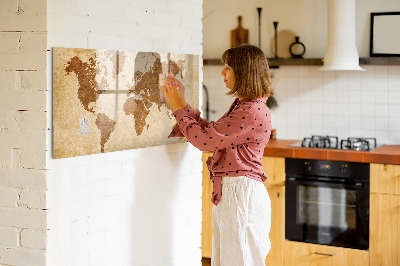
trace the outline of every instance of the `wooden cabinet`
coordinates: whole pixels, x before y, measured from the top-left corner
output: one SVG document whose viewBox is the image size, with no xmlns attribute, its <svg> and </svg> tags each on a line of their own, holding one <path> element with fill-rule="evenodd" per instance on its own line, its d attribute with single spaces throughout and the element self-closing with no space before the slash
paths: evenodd
<svg viewBox="0 0 400 266">
<path fill-rule="evenodd" d="M 299 242 L 289 241 L 286 240 L 284 244 L 285 248 L 285 256 L 284 265 L 287 266 L 335 266 L 364 266 L 369 265 L 369 255 L 368 251 L 345 248 L 312 244 Z"/>
<path fill-rule="evenodd" d="M 304 243 L 285 240 L 285 158 L 264 156 L 262 162 L 268 178 L 265 184 L 271 199 L 272 209 L 272 216 L 270 238 L 272 246 L 266 260 L 266 265 L 283 265 L 287 266 L 296 265 L 325 265 L 361 266 L 400 265 L 400 165 L 378 164 L 371 164 L 370 175 L 371 180 L 370 215 L 370 247 L 368 251 Z M 212 153 L 203 153 L 203 185 L 202 210 L 203 214 L 202 221 L 202 256 L 209 259 L 212 254 L 212 205 L 211 201 L 212 187 L 208 170 L 205 163 L 207 159 Z"/>
<path fill-rule="evenodd" d="M 271 200 L 271 228 L 269 236 L 271 243 L 271 249 L 268 254 L 266 258 L 266 266 L 270 266 L 283 265 L 283 256 L 284 244 L 285 226 L 284 219 L 285 215 L 284 210 L 285 210 L 284 206 L 285 190 L 284 186 L 270 185 L 266 184 L 267 191 Z"/>
<path fill-rule="evenodd" d="M 202 184 L 203 188 L 202 197 L 202 230 L 201 241 L 202 257 L 211 258 L 212 252 L 212 207 L 213 205 L 211 201 L 212 191 L 212 183 L 210 180 L 210 175 L 206 163 L 208 157 L 214 154 L 210 152 L 205 152 L 202 157 L 203 165 L 203 179 Z"/>
<path fill-rule="evenodd" d="M 400 165 L 378 164 L 371 164 L 371 172 L 370 176 L 371 182 L 370 209 L 370 266 L 387 265 L 400 265 L 400 184 Z"/>
<path fill-rule="evenodd" d="M 386 266 L 396 266 L 400 265 L 400 196 L 396 195 L 371 194 L 370 203 L 370 254 L 371 266 L 385 265 Z"/>
<path fill-rule="evenodd" d="M 400 195 L 400 165 L 380 164 L 376 164 L 370 163 L 370 189 L 371 193 L 378 193 L 396 195 Z"/>
<path fill-rule="evenodd" d="M 264 156 L 261 161 L 262 162 L 264 171 L 268 178 L 265 182 L 265 184 L 272 185 L 285 185 L 285 158 L 281 157 L 276 157 Z"/>
<path fill-rule="evenodd" d="M 265 183 L 271 202 L 271 230 L 269 235 L 271 243 L 271 249 L 266 258 L 266 265 L 268 266 L 283 265 L 284 235 L 285 235 L 285 186 L 284 188 L 285 180 L 285 159 L 281 157 L 272 157 L 266 156 L 262 158 L 263 168 L 268 178 Z"/>
</svg>

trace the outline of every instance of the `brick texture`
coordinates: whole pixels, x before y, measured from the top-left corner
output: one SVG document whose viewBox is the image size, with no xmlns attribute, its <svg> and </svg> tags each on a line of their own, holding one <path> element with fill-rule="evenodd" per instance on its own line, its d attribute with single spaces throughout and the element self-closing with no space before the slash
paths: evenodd
<svg viewBox="0 0 400 266">
<path fill-rule="evenodd" d="M 39 210 L 29 210 L 25 208 L 0 208 L 0 226 L 7 227 L 12 227 L 25 228 L 42 230 L 46 230 L 46 212 Z"/>
<path fill-rule="evenodd" d="M 43 232 L 44 231 L 33 230 L 23 229 L 21 232 L 21 246 L 23 247 L 37 249 L 42 249 L 42 250 L 46 249 L 46 236 L 45 231 Z"/>
<path fill-rule="evenodd" d="M 19 233 L 18 229 L 14 228 L 8 228 L 0 227 L 0 247 L 18 247 L 19 243 Z"/>
<path fill-rule="evenodd" d="M 24 206 L 30 209 L 45 209 L 46 207 L 46 191 L 44 190 L 40 190 L 22 189 L 19 195 L 20 199 L 19 204 L 21 205 L 19 206 Z"/>
<path fill-rule="evenodd" d="M 34 1 L 24 0 L 1 0 L 0 6 L 0 141 L 0 265 L 46 265 L 46 230 L 47 224 L 46 199 L 46 139 L 47 124 L 46 111 L 46 94 L 47 84 L 46 71 L 47 29 L 46 24 L 47 0 Z"/>
<path fill-rule="evenodd" d="M 72 260 L 71 264 L 88 266 L 117 265 L 200 265 L 201 203 L 201 154 L 188 144 L 163 146 L 58 160 L 48 160 L 48 192 L 49 226 L 47 244 L 54 249 L 48 256 L 52 265 L 58 265 L 67 260 Z M 48 17 L 48 47 L 75 47 L 79 48 L 136 51 L 202 55 L 202 0 L 134 0 L 117 0 L 87 1 L 68 0 L 55 2 L 50 1 Z M 58 245 L 59 240 L 64 239 L 72 243 L 70 251 Z M 72 254 L 64 257 L 55 257 L 55 249 L 60 254 Z M 154 254 L 153 250 L 162 250 Z M 172 245 L 173 249 L 165 248 Z"/>
<path fill-rule="evenodd" d="M 4 187 L 0 187 L 0 207 L 14 208 L 17 207 L 17 203 L 19 198 L 18 191 L 16 188 Z"/>
<path fill-rule="evenodd" d="M 0 247 L 0 252 L 1 264 L 7 265 L 21 265 L 38 266 L 42 266 L 46 264 L 45 253 L 44 251 L 38 250 L 21 249 L 19 248 Z"/>
</svg>

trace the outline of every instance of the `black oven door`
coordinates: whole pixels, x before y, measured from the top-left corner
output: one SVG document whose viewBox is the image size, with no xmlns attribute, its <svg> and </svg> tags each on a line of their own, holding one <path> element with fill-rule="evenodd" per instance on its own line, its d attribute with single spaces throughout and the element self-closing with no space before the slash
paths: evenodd
<svg viewBox="0 0 400 266">
<path fill-rule="evenodd" d="M 369 246 L 369 187 L 368 183 L 353 183 L 333 181 L 322 181 L 316 178 L 310 182 L 310 178 L 292 177 L 286 176 L 286 200 L 285 213 L 286 217 L 285 230 L 286 239 L 296 241 L 360 249 L 367 250 Z"/>
</svg>

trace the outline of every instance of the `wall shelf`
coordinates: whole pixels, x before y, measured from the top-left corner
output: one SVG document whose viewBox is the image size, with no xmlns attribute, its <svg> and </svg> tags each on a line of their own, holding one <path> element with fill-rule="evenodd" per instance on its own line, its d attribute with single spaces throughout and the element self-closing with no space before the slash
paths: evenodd
<svg viewBox="0 0 400 266">
<path fill-rule="evenodd" d="M 322 59 L 320 58 L 277 58 L 279 59 L 272 58 L 268 58 L 268 63 L 271 68 L 278 67 L 282 65 L 322 65 Z M 222 63 L 220 59 L 204 59 L 203 61 L 203 65 L 222 65 Z"/>
<path fill-rule="evenodd" d="M 323 65 L 322 58 L 279 58 L 277 59 L 273 58 L 269 58 L 268 60 L 270 67 L 288 66 L 291 65 L 291 66 L 296 65 Z"/>
<path fill-rule="evenodd" d="M 277 58 L 279 59 L 272 58 L 268 58 L 268 61 L 271 68 L 276 68 L 280 66 L 307 65 L 323 65 L 322 58 Z M 359 59 L 360 65 L 400 65 L 400 57 L 368 57 Z M 219 65 L 223 65 L 220 59 L 203 59 L 203 66 Z"/>
<path fill-rule="evenodd" d="M 360 64 L 363 65 L 400 65 L 400 57 L 369 57 L 365 58 L 360 58 Z"/>
</svg>

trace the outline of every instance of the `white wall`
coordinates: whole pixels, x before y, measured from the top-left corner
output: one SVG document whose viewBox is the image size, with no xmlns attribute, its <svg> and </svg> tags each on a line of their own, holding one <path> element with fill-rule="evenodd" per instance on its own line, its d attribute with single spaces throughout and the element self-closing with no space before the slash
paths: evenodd
<svg viewBox="0 0 400 266">
<path fill-rule="evenodd" d="M 341 71 L 337 72 L 323 72 L 319 70 L 319 66 L 282 66 L 278 69 L 272 69 L 274 92 L 279 106 L 271 112 L 273 128 L 277 128 L 277 137 L 281 139 L 300 139 L 314 135 L 330 135 L 337 136 L 341 139 L 349 137 L 376 137 L 378 142 L 382 144 L 400 144 L 400 66 L 381 66 L 365 65 L 366 72 Z M 221 78 L 218 74 L 222 66 L 207 66 L 203 68 L 204 78 L 204 83 L 210 91 L 210 109 L 217 112 L 210 115 L 210 120 L 216 120 L 226 112 L 232 102 L 233 98 L 225 95 L 226 89 Z"/>
<path fill-rule="evenodd" d="M 283 67 L 274 72 L 276 77 L 276 98 L 280 106 L 272 112 L 272 122 L 278 133 L 279 138 L 299 139 L 303 137 L 314 135 L 336 135 L 340 138 L 355 137 L 376 137 L 378 142 L 382 144 L 400 144 L 400 66 L 369 66 L 364 66 L 365 72 L 342 71 L 338 72 L 320 72 L 317 67 Z"/>
<path fill-rule="evenodd" d="M 1 0 L 0 5 L 0 265 L 44 265 L 46 260 L 46 140 L 46 37 L 46 0 L 37 0 L 34 5 L 29 1 Z"/>
<path fill-rule="evenodd" d="M 364 72 L 341 71 L 337 72 L 321 72 L 318 66 L 282 66 L 271 71 L 273 77 L 273 87 L 279 107 L 272 111 L 272 124 L 277 130 L 277 137 L 283 139 L 300 139 L 314 135 L 336 135 L 340 138 L 355 137 L 376 137 L 378 142 L 384 144 L 400 144 L 400 66 L 389 66 L 367 65 Z M 231 9 L 227 9 L 226 1 L 216 1 L 205 0 L 203 25 L 204 37 L 204 58 L 219 58 L 223 51 L 229 48 L 229 30 L 236 27 L 236 16 L 243 15 L 244 27 L 250 29 L 250 43 L 257 44 L 258 17 L 256 7 L 262 5 L 264 14 L 262 21 L 268 25 L 263 25 L 264 29 L 276 19 L 284 25 L 281 29 L 292 29 L 303 39 L 307 49 L 306 57 L 323 57 L 326 44 L 326 16 L 320 15 L 326 12 L 326 1 L 311 1 L 307 0 L 297 1 L 268 1 L 256 2 L 230 1 Z M 369 0 L 367 1 L 357 1 L 357 46 L 361 57 L 369 57 L 369 12 L 400 11 L 400 2 L 389 0 Z M 222 66 L 207 66 L 203 68 L 204 82 L 210 93 L 210 109 L 217 112 L 210 115 L 210 120 L 216 120 L 227 110 L 233 99 L 225 96 L 226 90 L 220 75 Z M 273 26 L 263 35 L 262 48 L 266 55 L 272 55 L 271 50 L 267 45 L 267 39 L 273 38 Z"/>
<path fill-rule="evenodd" d="M 51 150 L 47 152 L 48 174 L 48 243 L 47 265 L 67 266 L 78 265 L 201 265 L 201 194 L 202 170 L 201 153 L 188 144 L 180 144 L 55 160 L 51 159 Z M 202 55 L 202 23 L 202 0 L 159 0 L 155 1 L 139 0 L 132 1 L 126 0 L 48 0 L 48 49 L 57 46 L 68 47 L 131 50 L 197 54 Z M 51 88 L 51 54 L 48 53 L 48 87 Z M 50 96 L 47 101 L 50 123 L 52 106 Z M 51 147 L 51 131 L 48 135 L 48 146 Z"/>
<path fill-rule="evenodd" d="M 231 0 L 204 0 L 203 36 L 204 42 L 203 58 L 220 58 L 221 54 L 230 46 L 230 31 L 237 27 L 237 16 L 242 15 L 242 26 L 249 30 L 249 44 L 258 45 L 258 16 L 257 7 L 262 7 L 261 20 L 261 47 L 267 57 L 273 56 L 273 50 L 274 32 L 273 21 L 279 21 L 277 31 L 291 31 L 296 35 L 300 37 L 300 41 L 306 46 L 306 53 L 304 56 L 308 58 L 320 58 L 324 56 L 327 38 L 327 0 L 255 0 L 251 1 Z M 400 2 L 397 0 L 356 0 L 356 39 L 357 47 L 360 57 L 369 57 L 369 52 L 370 16 L 370 12 L 400 11 Z"/>
</svg>

